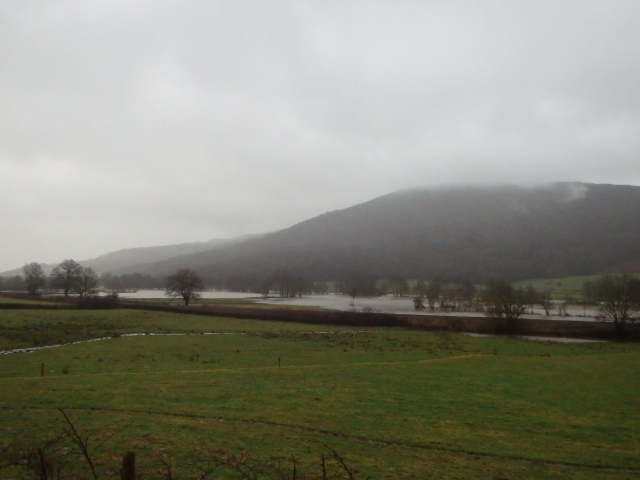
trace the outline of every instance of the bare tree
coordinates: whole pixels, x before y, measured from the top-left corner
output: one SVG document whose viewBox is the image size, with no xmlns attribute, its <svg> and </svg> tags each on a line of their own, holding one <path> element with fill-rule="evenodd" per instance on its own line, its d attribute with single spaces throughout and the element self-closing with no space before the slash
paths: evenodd
<svg viewBox="0 0 640 480">
<path fill-rule="evenodd" d="M 413 290 L 414 295 L 423 298 L 425 297 L 426 289 L 426 284 L 424 280 L 420 279 L 418 279 L 416 284 Z"/>
<path fill-rule="evenodd" d="M 389 282 L 393 296 L 396 297 L 401 297 L 405 295 L 409 292 L 409 286 L 407 280 L 404 278 L 398 275 L 390 277 Z"/>
<path fill-rule="evenodd" d="M 534 306 L 539 303 L 539 293 L 532 284 L 528 284 L 526 288 L 523 291 L 525 306 L 529 306 L 531 315 L 534 313 Z"/>
<path fill-rule="evenodd" d="M 545 310 L 546 317 L 550 315 L 550 311 L 552 307 L 551 293 L 547 290 L 539 292 L 537 299 L 538 304 Z"/>
<path fill-rule="evenodd" d="M 435 308 L 435 303 L 439 300 L 442 289 L 442 282 L 438 279 L 434 279 L 429 282 L 426 288 L 425 292 L 428 302 L 430 310 Z"/>
<path fill-rule="evenodd" d="M 278 293 L 281 298 L 292 298 L 296 296 L 302 296 L 302 294 L 307 288 L 306 281 L 302 278 L 294 275 L 287 270 L 279 269 L 271 275 L 271 285 Z"/>
<path fill-rule="evenodd" d="M 82 272 L 82 265 L 71 259 L 67 259 L 54 268 L 51 274 L 52 285 L 63 290 L 65 297 L 68 296 L 69 292 L 74 289 L 79 279 Z"/>
<path fill-rule="evenodd" d="M 0 290 L 5 291 L 11 291 L 18 292 L 24 290 L 25 283 L 23 277 L 19 275 L 17 275 L 10 277 L 0 277 Z"/>
<path fill-rule="evenodd" d="M 626 322 L 631 322 L 635 320 L 633 314 L 638 311 L 640 304 L 640 280 L 636 279 L 628 273 L 618 274 L 619 275 L 609 274 L 603 275 L 596 283 L 597 294 L 600 301 L 600 308 L 605 317 L 614 323 L 615 327 L 618 332 L 623 333 Z"/>
<path fill-rule="evenodd" d="M 39 263 L 33 262 L 23 266 L 22 269 L 24 273 L 24 281 L 26 285 L 28 294 L 31 295 L 36 295 L 39 288 L 44 287 L 46 278 L 42 267 Z"/>
<path fill-rule="evenodd" d="M 373 296 L 377 294 L 376 283 L 377 285 L 377 280 L 374 276 L 362 274 L 358 272 L 353 272 L 346 277 L 345 282 L 345 293 L 352 297 L 352 305 L 355 301 L 356 296 Z"/>
<path fill-rule="evenodd" d="M 485 301 L 489 306 L 486 312 L 487 316 L 494 318 L 503 318 L 507 321 L 507 325 L 510 330 L 515 329 L 517 320 L 525 311 L 525 295 L 522 289 L 513 287 L 510 283 L 500 280 L 489 281 L 485 294 Z"/>
<path fill-rule="evenodd" d="M 204 289 L 204 283 L 201 277 L 195 272 L 189 269 L 186 268 L 177 270 L 173 275 L 168 277 L 165 292 L 165 294 L 170 297 L 182 297 L 186 305 L 189 305 L 190 300 L 196 298 L 200 298 L 200 294 Z"/>
<path fill-rule="evenodd" d="M 313 282 L 312 287 L 313 293 L 322 295 L 327 294 L 328 290 L 328 285 L 326 281 L 315 281 L 317 282 Z"/>
<path fill-rule="evenodd" d="M 79 294 L 81 299 L 85 299 L 92 295 L 96 294 L 98 283 L 98 277 L 91 267 L 86 268 L 82 268 L 78 278 L 74 286 L 74 291 Z"/>
<path fill-rule="evenodd" d="M 422 297 L 418 295 L 413 298 L 413 301 L 415 310 L 421 310 L 425 309 L 424 303 Z"/>
<path fill-rule="evenodd" d="M 585 281 L 582 285 L 582 295 L 583 301 L 587 303 L 594 304 L 598 303 L 598 286 L 596 281 Z"/>
</svg>

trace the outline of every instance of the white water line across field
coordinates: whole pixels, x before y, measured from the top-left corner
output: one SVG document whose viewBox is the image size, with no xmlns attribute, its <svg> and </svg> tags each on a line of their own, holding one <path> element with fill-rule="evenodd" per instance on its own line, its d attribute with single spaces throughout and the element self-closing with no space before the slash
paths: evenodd
<svg viewBox="0 0 640 480">
<path fill-rule="evenodd" d="M 82 340 L 68 343 L 51 345 L 36 347 L 29 347 L 0 351 L 0 355 L 4 354 L 25 353 L 31 353 L 38 350 L 61 347 L 92 342 L 109 340 L 124 337 L 149 336 L 177 336 L 200 335 L 256 335 L 274 333 L 274 332 L 196 332 L 198 333 L 135 333 L 121 334 L 114 336 L 103 337 L 86 340 Z M 358 333 L 367 333 L 378 332 L 373 330 L 363 330 L 361 331 L 307 331 L 285 332 L 276 332 L 278 333 L 314 334 L 336 334 L 347 333 L 351 334 Z"/>
</svg>

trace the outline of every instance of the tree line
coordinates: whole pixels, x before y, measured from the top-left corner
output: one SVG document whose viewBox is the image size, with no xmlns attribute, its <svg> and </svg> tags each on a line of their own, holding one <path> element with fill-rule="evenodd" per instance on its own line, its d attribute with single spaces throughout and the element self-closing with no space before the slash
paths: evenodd
<svg viewBox="0 0 640 480">
<path fill-rule="evenodd" d="M 432 310 L 471 312 L 482 312 L 491 317 L 504 319 L 512 324 L 529 309 L 533 312 L 535 305 L 545 310 L 545 315 L 550 315 L 553 304 L 550 291 L 537 291 L 533 286 L 517 287 L 503 280 L 490 280 L 480 292 L 469 279 L 449 281 L 439 277 L 427 282 L 419 278 L 411 288 L 407 279 L 397 275 L 381 280 L 370 274 L 353 272 L 343 275 L 333 282 L 334 293 L 356 297 L 385 295 L 390 293 L 395 297 L 412 295 L 416 310 L 428 308 Z M 180 269 L 164 279 L 141 273 L 118 275 L 107 273 L 98 276 L 91 267 L 84 267 L 74 260 L 68 259 L 56 266 L 48 277 L 40 264 L 33 262 L 23 266 L 23 276 L 0 278 L 0 291 L 24 291 L 35 296 L 41 289 L 58 290 L 66 296 L 73 292 L 82 299 L 97 293 L 99 287 L 112 292 L 118 292 L 154 288 L 164 288 L 168 296 L 182 298 L 187 306 L 191 299 L 199 297 L 206 283 L 198 273 L 189 269 Z M 635 316 L 640 310 L 640 280 L 627 273 L 603 275 L 596 280 L 584 282 L 582 289 L 583 303 L 598 306 L 603 317 L 613 322 L 617 331 L 623 332 L 626 324 L 635 321 Z M 325 294 L 329 292 L 329 283 L 325 281 L 309 281 L 284 269 L 279 269 L 260 280 L 232 275 L 224 281 L 210 286 L 232 290 L 258 293 L 265 297 L 274 294 L 282 298 L 300 297 L 305 294 Z"/>
<path fill-rule="evenodd" d="M 22 266 L 23 275 L 17 275 L 10 277 L 0 277 L 0 291 L 26 292 L 30 295 L 36 295 L 42 291 L 59 291 L 65 295 L 76 294 L 83 298 L 95 294 L 100 287 L 111 292 L 117 292 L 134 291 L 144 289 L 161 288 L 165 286 L 165 279 L 145 274 L 138 273 L 118 275 L 107 273 L 98 276 L 91 267 L 85 267 L 71 259 L 67 259 L 56 266 L 48 276 L 40 263 L 34 262 Z"/>
</svg>

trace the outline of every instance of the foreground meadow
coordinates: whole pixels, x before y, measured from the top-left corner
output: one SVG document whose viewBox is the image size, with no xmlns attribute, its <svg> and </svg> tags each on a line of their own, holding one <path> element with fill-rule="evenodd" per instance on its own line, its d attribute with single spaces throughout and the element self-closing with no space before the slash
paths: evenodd
<svg viewBox="0 0 640 480">
<path fill-rule="evenodd" d="M 295 478 L 322 478 L 321 455 L 326 456 L 328 477 L 337 472 L 344 477 L 385 479 L 404 478 L 613 478 L 640 478 L 640 346 L 631 343 L 552 344 L 503 338 L 482 338 L 399 329 L 357 329 L 122 310 L 104 311 L 0 310 L 0 350 L 57 344 L 107 337 L 103 340 L 0 356 L 0 440 L 5 464 L 11 453 L 35 444 L 46 452 L 47 443 L 69 427 L 59 409 L 65 412 L 88 444 L 99 478 L 116 478 L 122 453 L 137 452 L 139 478 Z M 205 477 L 202 465 L 211 457 L 233 458 L 254 470 L 251 476 L 237 477 L 240 467 L 215 470 Z M 0 469 L 0 478 L 23 478 L 24 472 L 9 467 Z M 350 470 L 342 468 L 333 453 L 338 453 Z M 257 468 L 266 463 L 283 467 L 269 470 Z"/>
</svg>

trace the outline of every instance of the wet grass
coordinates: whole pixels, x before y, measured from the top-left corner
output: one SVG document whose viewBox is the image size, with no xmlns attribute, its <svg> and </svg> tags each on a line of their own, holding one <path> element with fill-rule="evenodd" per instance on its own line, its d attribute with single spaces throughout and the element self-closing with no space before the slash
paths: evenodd
<svg viewBox="0 0 640 480">
<path fill-rule="evenodd" d="M 53 435 L 62 425 L 57 407 L 64 407 L 96 440 L 121 431 L 104 446 L 105 473 L 122 451 L 137 450 L 142 467 L 154 468 L 160 450 L 178 467 L 188 469 L 189 455 L 204 445 L 250 451 L 251 456 L 287 462 L 294 453 L 302 470 L 318 472 L 318 460 L 328 444 L 361 470 L 361 478 L 552 478 L 637 478 L 640 474 L 640 390 L 637 373 L 640 369 L 640 346 L 631 343 L 553 344 L 503 338 L 482 338 L 396 329 L 377 329 L 354 333 L 351 329 L 121 310 L 89 312 L 34 311 L 0 311 L 0 341 L 8 343 L 3 334 L 25 327 L 47 329 L 71 340 L 84 325 L 84 334 L 110 331 L 115 338 L 22 354 L 0 355 L 0 441 L 6 444 L 16 437 Z M 192 333 L 184 336 L 119 336 L 128 332 Z M 228 335 L 202 335 L 200 331 L 217 331 Z M 45 377 L 40 377 L 41 364 L 45 364 Z"/>
<path fill-rule="evenodd" d="M 315 326 L 299 324 L 286 325 L 282 323 L 265 321 L 257 322 L 248 320 L 146 311 L 121 309 L 115 310 L 77 310 L 0 310 L 0 351 L 4 350 L 61 344 L 131 333 L 191 333 L 214 332 L 263 332 L 278 331 L 283 329 L 297 331 L 319 331 L 327 328 L 321 326 Z M 343 330 L 349 328 L 337 328 Z"/>
<path fill-rule="evenodd" d="M 249 307 L 253 309 L 272 309 L 303 310 L 319 310 L 319 307 L 309 306 L 276 305 L 260 303 L 261 298 L 257 294 L 255 298 L 241 298 L 237 299 L 229 298 L 200 298 L 191 300 L 190 306 L 213 306 L 236 307 Z M 127 302 L 140 303 L 150 303 L 164 305 L 183 306 L 184 302 L 178 299 L 172 298 L 151 298 L 147 299 L 141 298 L 122 298 L 121 302 L 126 305 Z"/>
<path fill-rule="evenodd" d="M 0 294 L 0 304 L 17 304 L 40 305 L 47 305 L 52 303 L 48 301 L 39 297 L 29 298 L 17 298 L 5 296 Z"/>
<path fill-rule="evenodd" d="M 554 299 L 562 300 L 568 297 L 578 300 L 582 299 L 582 287 L 584 282 L 597 280 L 601 275 L 586 275 L 582 276 L 578 276 L 558 278 L 542 279 L 533 279 L 514 282 L 514 285 L 525 288 L 531 284 L 537 291 L 548 291 L 552 294 Z M 640 278 L 640 274 L 633 275 Z"/>
</svg>

